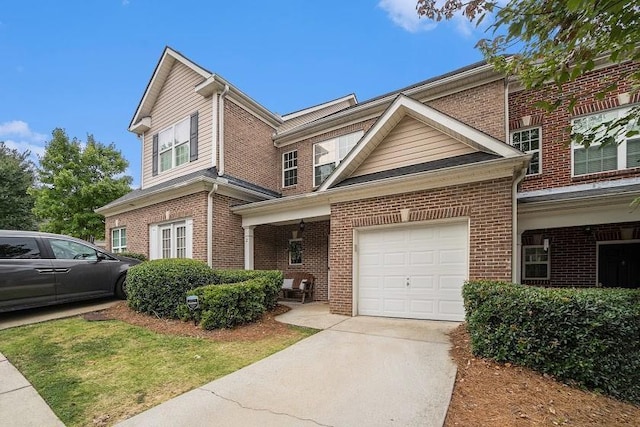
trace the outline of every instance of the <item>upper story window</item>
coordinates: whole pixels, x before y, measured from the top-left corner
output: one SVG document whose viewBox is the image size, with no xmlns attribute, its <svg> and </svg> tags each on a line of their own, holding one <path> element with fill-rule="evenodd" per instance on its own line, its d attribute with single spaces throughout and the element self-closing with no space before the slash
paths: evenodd
<svg viewBox="0 0 640 427">
<path fill-rule="evenodd" d="M 527 171 L 527 175 L 541 174 L 541 128 L 535 128 L 527 129 L 515 131 L 511 133 L 511 145 L 525 153 L 533 155 Z"/>
<path fill-rule="evenodd" d="M 164 130 L 158 134 L 159 152 L 159 171 L 162 172 L 181 165 L 189 161 L 189 140 L 190 134 L 189 130 L 190 120 L 187 118 Z"/>
<path fill-rule="evenodd" d="M 156 134 L 153 135 L 152 160 L 152 175 L 156 175 L 189 162 L 198 159 L 198 112 L 180 121 Z"/>
<path fill-rule="evenodd" d="M 359 131 L 314 144 L 313 148 L 314 182 L 314 186 L 318 186 L 325 180 L 356 144 L 365 132 Z"/>
<path fill-rule="evenodd" d="M 615 142 L 603 146 L 599 143 L 593 143 L 587 148 L 580 144 L 572 143 L 572 175 L 576 176 L 594 173 L 640 167 L 640 134 L 629 138 L 625 136 L 626 130 L 637 128 L 636 124 L 632 123 L 623 131 L 617 134 Z M 629 110 L 625 108 L 606 111 L 572 120 L 572 132 L 577 133 L 587 133 L 597 125 L 625 116 Z M 597 134 L 598 139 L 605 136 L 603 130 Z"/>
<path fill-rule="evenodd" d="M 127 249 L 126 228 L 117 228 L 112 230 L 112 253 L 118 253 L 125 252 Z"/>
<path fill-rule="evenodd" d="M 287 187 L 292 186 L 297 184 L 297 180 L 298 176 L 297 171 L 297 149 L 283 154 L 283 187 Z"/>
</svg>

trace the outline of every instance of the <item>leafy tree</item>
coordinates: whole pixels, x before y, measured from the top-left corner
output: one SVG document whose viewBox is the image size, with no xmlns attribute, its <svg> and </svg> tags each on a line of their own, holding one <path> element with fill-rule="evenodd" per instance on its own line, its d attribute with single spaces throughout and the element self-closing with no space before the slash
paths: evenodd
<svg viewBox="0 0 640 427">
<path fill-rule="evenodd" d="M 104 217 L 94 212 L 96 208 L 105 205 L 130 191 L 131 177 L 123 175 L 129 164 L 113 144 L 105 145 L 94 140 L 93 135 L 88 135 L 86 146 L 74 137 L 71 141 L 63 129 L 56 128 L 52 133 L 53 138 L 47 143 L 45 154 L 40 160 L 38 172 L 40 187 L 31 191 L 36 197 L 34 210 L 38 218 L 42 218 L 41 230 L 51 232 L 70 235 L 87 240 L 104 238 Z"/>
<path fill-rule="evenodd" d="M 34 204 L 34 200 L 27 190 L 33 185 L 35 172 L 33 163 L 29 160 L 30 152 L 26 151 L 21 153 L 17 150 L 8 148 L 4 142 L 0 141 L 0 229 L 30 230 L 35 229 L 35 217 L 32 211 Z"/>
<path fill-rule="evenodd" d="M 594 96 L 592 89 L 584 92 L 563 93 L 563 84 L 573 80 L 592 70 L 601 59 L 617 64 L 630 60 L 640 61 L 640 8 L 637 1 L 629 0 L 512 0 L 504 5 L 495 0 L 447 0 L 438 7 L 435 0 L 417 0 L 417 14 L 433 20 L 449 19 L 459 12 L 478 25 L 486 18 L 492 19 L 487 29 L 493 38 L 480 40 L 477 45 L 485 57 L 496 69 L 509 75 L 515 75 L 526 88 L 541 88 L 551 81 L 556 89 L 548 92 L 546 100 L 537 103 L 537 107 L 550 111 L 562 106 L 572 111 L 578 100 Z M 586 146 L 599 141 L 604 145 L 615 142 L 620 134 L 631 136 L 638 133 L 631 124 L 640 116 L 640 108 L 635 107 L 624 117 L 603 123 L 580 134 L 572 134 L 573 140 Z M 595 95 L 596 99 L 602 99 L 626 80 L 636 91 L 640 82 L 640 71 L 635 70 L 616 81 L 603 81 Z M 509 55 L 515 49 L 517 53 Z"/>
</svg>

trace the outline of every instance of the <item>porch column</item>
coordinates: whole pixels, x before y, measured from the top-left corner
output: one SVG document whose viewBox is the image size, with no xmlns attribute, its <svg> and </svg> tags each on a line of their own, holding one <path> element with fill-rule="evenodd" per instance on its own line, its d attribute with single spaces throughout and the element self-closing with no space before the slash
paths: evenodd
<svg viewBox="0 0 640 427">
<path fill-rule="evenodd" d="M 244 266 L 245 270 L 254 270 L 254 232 L 255 226 L 244 226 Z"/>
<path fill-rule="evenodd" d="M 521 279 L 522 275 L 521 276 L 522 260 L 522 237 L 523 231 L 518 230 L 516 236 L 517 247 L 516 256 L 516 262 L 513 268 L 513 272 L 512 283 L 521 283 Z"/>
</svg>

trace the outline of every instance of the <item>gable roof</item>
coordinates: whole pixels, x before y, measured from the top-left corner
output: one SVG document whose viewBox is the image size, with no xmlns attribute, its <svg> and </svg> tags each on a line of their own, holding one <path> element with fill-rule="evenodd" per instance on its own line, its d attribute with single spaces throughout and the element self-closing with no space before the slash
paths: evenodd
<svg viewBox="0 0 640 427">
<path fill-rule="evenodd" d="M 341 163 L 321 185 L 317 191 L 324 191 L 334 186 L 349 177 L 363 162 L 405 116 L 410 116 L 482 152 L 493 154 L 505 158 L 517 157 L 525 155 L 521 151 L 456 119 L 404 95 L 400 94 L 396 98 L 376 122 L 349 153 Z"/>
<path fill-rule="evenodd" d="M 133 116 L 129 126 L 129 131 L 134 131 L 135 125 L 150 114 L 152 108 L 160 93 L 160 91 L 173 66 L 175 61 L 179 61 L 200 75 L 205 79 L 211 75 L 211 72 L 200 66 L 169 46 L 165 46 L 162 54 L 146 87 L 143 95 Z"/>
</svg>

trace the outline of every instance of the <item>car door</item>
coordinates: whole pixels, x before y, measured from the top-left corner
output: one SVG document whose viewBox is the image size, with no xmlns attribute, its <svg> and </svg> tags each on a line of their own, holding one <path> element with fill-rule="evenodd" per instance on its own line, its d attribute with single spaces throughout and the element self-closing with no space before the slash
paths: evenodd
<svg viewBox="0 0 640 427">
<path fill-rule="evenodd" d="M 51 260 L 43 258 L 42 242 L 36 237 L 16 236 L 4 237 L 0 236 L 0 311 L 50 304 L 56 300 L 54 268 Z"/>
<path fill-rule="evenodd" d="M 117 277 L 114 274 L 113 264 L 105 261 L 98 257 L 98 251 L 90 246 L 71 240 L 60 238 L 49 237 L 43 240 L 49 244 L 53 257 L 52 262 L 56 278 L 56 292 L 58 301 L 82 299 L 112 294 Z"/>
</svg>

